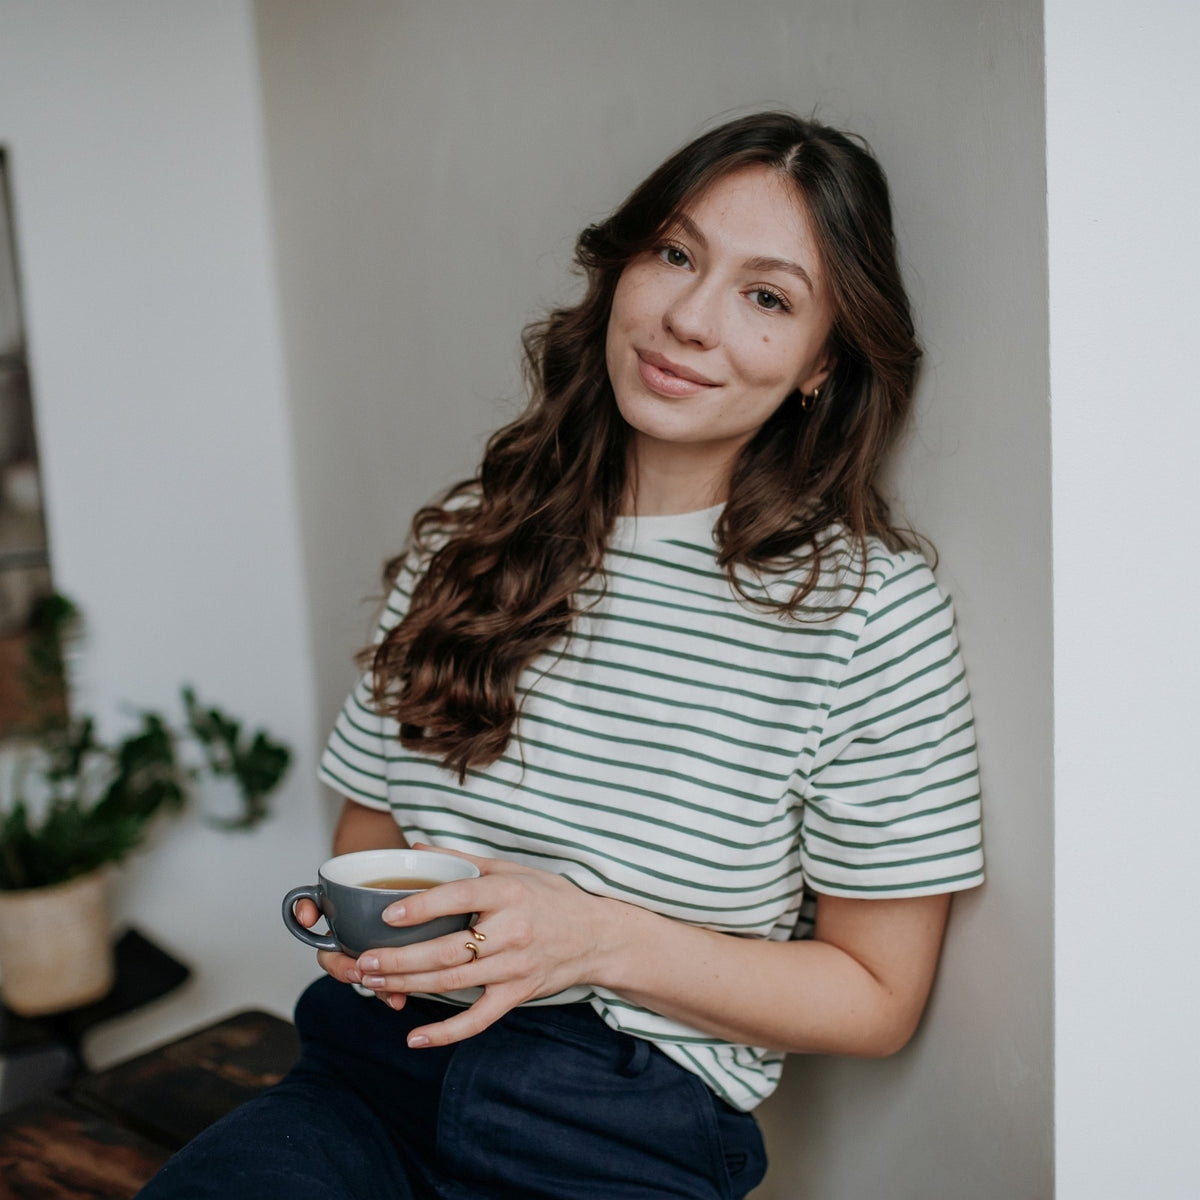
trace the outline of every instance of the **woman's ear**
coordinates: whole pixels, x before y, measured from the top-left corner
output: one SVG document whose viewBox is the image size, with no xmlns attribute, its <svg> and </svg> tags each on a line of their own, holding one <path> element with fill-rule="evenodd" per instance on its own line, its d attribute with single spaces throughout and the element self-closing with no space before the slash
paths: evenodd
<svg viewBox="0 0 1200 1200">
<path fill-rule="evenodd" d="M 817 390 L 824 386 L 837 364 L 837 354 L 832 350 L 827 350 L 808 374 L 797 384 L 797 390 L 803 395 L 811 395 Z"/>
</svg>

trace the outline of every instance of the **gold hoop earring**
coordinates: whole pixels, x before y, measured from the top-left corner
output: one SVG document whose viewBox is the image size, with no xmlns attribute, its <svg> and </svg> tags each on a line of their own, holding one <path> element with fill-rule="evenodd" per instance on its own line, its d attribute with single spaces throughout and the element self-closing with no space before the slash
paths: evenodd
<svg viewBox="0 0 1200 1200">
<path fill-rule="evenodd" d="M 809 411 L 815 404 L 819 398 L 820 388 L 815 388 L 812 393 L 808 395 L 801 393 L 800 404 L 802 411 Z"/>
</svg>

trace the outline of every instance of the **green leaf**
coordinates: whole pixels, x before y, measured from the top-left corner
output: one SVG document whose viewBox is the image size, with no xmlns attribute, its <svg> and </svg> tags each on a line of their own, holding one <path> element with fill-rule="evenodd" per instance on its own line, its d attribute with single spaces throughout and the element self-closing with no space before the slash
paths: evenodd
<svg viewBox="0 0 1200 1200">
<path fill-rule="evenodd" d="M 105 863 L 121 861 L 143 841 L 152 822 L 162 814 L 181 811 L 188 799 L 190 782 L 202 775 L 234 778 L 243 805 L 240 814 L 219 824 L 232 829 L 251 828 L 270 814 L 266 798 L 279 786 L 291 762 L 291 751 L 261 729 L 244 735 L 242 723 L 215 707 L 201 705 L 190 686 L 181 690 L 186 723 L 177 731 L 158 713 L 142 712 L 134 732 L 111 744 L 101 739 L 91 716 L 68 720 L 63 709 L 30 731 L 36 752 L 27 754 L 25 770 L 17 769 L 3 777 L 11 794 L 0 795 L 0 889 L 11 890 L 61 883 Z M 63 623 L 78 619 L 73 605 L 60 596 L 61 605 L 51 605 L 47 618 L 57 646 L 58 659 L 48 641 L 31 661 L 41 670 L 61 672 Z M 181 765 L 176 749 L 181 738 L 191 736 L 205 758 L 202 771 Z M 25 780 L 39 773 L 45 785 L 46 800 L 33 811 L 25 800 Z"/>
</svg>

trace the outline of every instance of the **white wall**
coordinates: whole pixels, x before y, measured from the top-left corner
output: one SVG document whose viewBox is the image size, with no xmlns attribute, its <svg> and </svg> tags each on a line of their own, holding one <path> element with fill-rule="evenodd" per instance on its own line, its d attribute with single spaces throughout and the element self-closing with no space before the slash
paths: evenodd
<svg viewBox="0 0 1200 1200">
<path fill-rule="evenodd" d="M 292 463 L 270 245 L 253 23 L 246 3 L 6 1 L 0 5 L 0 137 L 10 149 L 39 431 L 56 582 L 82 604 L 88 623 L 81 698 L 114 726 L 123 705 L 173 705 L 179 683 L 191 680 L 203 695 L 292 743 L 297 759 L 272 821 L 251 837 L 217 834 L 194 817 L 158 831 L 152 850 L 137 857 L 117 880 L 117 912 L 191 964 L 196 977 L 180 994 L 98 1033 L 90 1050 L 102 1062 L 232 1009 L 256 1004 L 286 1013 L 303 980 L 315 975 L 311 955 L 282 931 L 277 908 L 285 887 L 308 879 L 328 839 L 312 776 L 316 727 Z"/>
<path fill-rule="evenodd" d="M 1189 610 L 1200 587 L 1195 546 L 1200 535 L 1200 410 L 1196 398 L 1200 262 L 1200 172 L 1195 133 L 1200 114 L 1195 48 L 1200 42 L 1200 6 L 1164 0 L 1133 7 L 1114 1 L 1046 0 L 1051 375 L 1053 416 L 1056 799 L 1056 1155 L 1059 1200 L 1190 1200 L 1200 1189 L 1198 984 L 1195 857 L 1200 838 L 1200 797 L 1194 755 L 1200 637 Z"/>
<path fill-rule="evenodd" d="M 710 119 L 734 109 L 780 104 L 861 130 L 876 147 L 893 180 L 904 257 L 929 355 L 916 429 L 897 472 L 907 511 L 942 551 L 941 576 L 955 595 L 977 705 L 987 793 L 988 885 L 957 904 L 930 1018 L 915 1044 L 897 1059 L 875 1063 L 792 1060 L 780 1093 L 762 1110 L 775 1163 L 762 1199 L 1033 1200 L 1051 1195 L 1051 778 L 1049 498 L 1041 8 L 1034 0 L 982 5 L 916 0 L 843 3 L 700 0 L 508 0 L 504 3 L 258 0 L 270 168 L 321 715 L 330 720 L 353 674 L 348 654 L 365 637 L 381 557 L 399 547 L 411 510 L 449 479 L 469 472 L 516 388 L 519 328 L 545 305 L 569 294 L 569 249 L 579 228 L 614 205 L 645 172 Z"/>
</svg>

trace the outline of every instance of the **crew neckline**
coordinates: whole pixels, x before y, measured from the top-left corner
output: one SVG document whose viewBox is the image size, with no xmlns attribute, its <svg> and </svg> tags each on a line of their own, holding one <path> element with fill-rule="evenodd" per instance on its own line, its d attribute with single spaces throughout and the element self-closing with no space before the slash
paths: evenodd
<svg viewBox="0 0 1200 1200">
<path fill-rule="evenodd" d="M 714 526 L 724 507 L 723 502 L 706 508 L 677 514 L 653 515 L 621 515 L 616 518 L 612 538 L 613 543 L 630 544 L 641 541 L 668 540 L 699 541 L 706 544 L 712 541 Z"/>
</svg>

